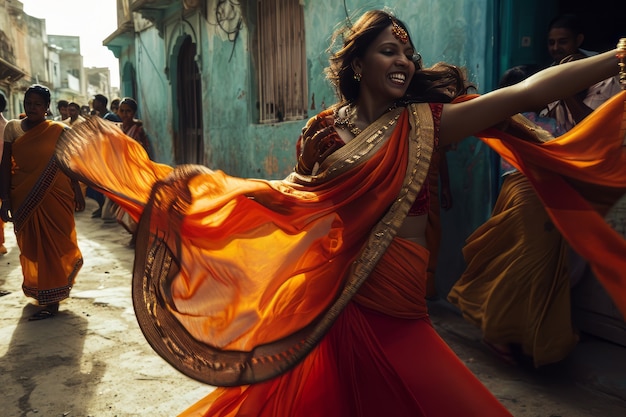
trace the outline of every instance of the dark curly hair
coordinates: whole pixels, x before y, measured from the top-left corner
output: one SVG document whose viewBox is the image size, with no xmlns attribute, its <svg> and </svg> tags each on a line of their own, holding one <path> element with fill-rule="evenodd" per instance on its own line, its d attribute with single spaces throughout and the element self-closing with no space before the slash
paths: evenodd
<svg viewBox="0 0 626 417">
<path fill-rule="evenodd" d="M 333 35 L 330 48 L 329 66 L 325 70 L 326 76 L 335 88 L 340 103 L 354 101 L 359 97 L 360 85 L 354 78 L 354 72 L 351 65 L 355 58 L 363 58 L 368 47 L 381 32 L 395 22 L 409 33 L 406 25 L 388 12 L 381 10 L 366 11 L 351 27 L 344 27 L 337 30 Z M 445 63 L 438 63 L 429 68 L 422 68 L 420 54 L 415 54 L 413 60 L 416 68 L 416 72 L 410 82 L 404 101 L 409 102 L 449 102 L 460 95 L 465 94 L 471 86 L 467 82 L 465 76 L 459 68 Z M 342 47 L 335 47 L 342 40 Z M 409 43 L 413 44 L 409 34 Z"/>
</svg>

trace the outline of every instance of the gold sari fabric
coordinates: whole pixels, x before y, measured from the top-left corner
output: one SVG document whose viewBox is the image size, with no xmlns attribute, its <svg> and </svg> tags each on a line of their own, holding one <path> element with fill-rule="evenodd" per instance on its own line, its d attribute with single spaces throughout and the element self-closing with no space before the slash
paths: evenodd
<svg viewBox="0 0 626 417">
<path fill-rule="evenodd" d="M 524 140 L 524 135 L 537 137 L 537 128 L 520 118 L 514 126 L 513 134 L 492 129 L 481 132 L 478 136 L 527 177 L 544 205 L 550 218 L 574 251 L 588 261 L 595 275 L 610 295 L 622 314 L 626 315 L 626 240 L 605 221 L 604 216 L 613 204 L 626 193 L 626 90 L 610 99 L 574 128 L 558 138 L 539 144 Z"/>
<path fill-rule="evenodd" d="M 568 268 L 568 245 L 553 224 L 531 185 L 524 175 L 518 172 L 506 176 L 491 218 L 468 237 L 463 254 L 468 266 L 448 295 L 448 300 L 457 306 L 467 320 L 481 329 L 484 339 L 492 343 L 509 344 L 520 344 L 524 353 L 532 357 L 536 367 L 562 360 L 575 346 L 577 339 L 572 325 L 570 299 L 570 284 Z"/>
<path fill-rule="evenodd" d="M 506 177 L 491 218 L 468 238 L 463 252 L 468 267 L 449 293 L 448 299 L 460 308 L 465 318 L 482 329 L 485 339 L 492 343 L 520 344 L 525 354 L 532 356 L 536 367 L 564 359 L 577 342 L 571 319 L 568 245 L 588 261 L 595 275 L 621 311 L 626 317 L 626 241 L 605 221 L 604 216 L 610 208 L 626 191 L 626 122 L 625 109 L 626 91 L 606 103 L 568 133 L 555 138 L 519 115 L 511 119 L 505 131 L 491 129 L 477 135 L 521 172 Z"/>
<path fill-rule="evenodd" d="M 45 121 L 25 132 L 19 127 L 20 120 L 14 120 L 7 126 L 5 138 L 12 142 L 12 156 L 13 168 L 11 180 L 11 199 L 13 219 L 17 243 L 20 250 L 20 260 L 24 277 L 23 290 L 26 295 L 35 299 L 43 305 L 60 301 L 68 297 L 76 276 L 82 265 L 82 256 L 77 244 L 74 217 L 75 204 L 73 190 L 69 177 L 62 172 L 53 157 L 57 141 L 64 128 L 62 124 L 49 121 Z"/>
</svg>

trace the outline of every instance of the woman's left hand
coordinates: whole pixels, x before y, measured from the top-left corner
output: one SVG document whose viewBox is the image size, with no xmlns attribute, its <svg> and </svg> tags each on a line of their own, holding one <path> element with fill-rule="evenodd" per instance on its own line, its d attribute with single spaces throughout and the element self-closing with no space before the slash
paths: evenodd
<svg viewBox="0 0 626 417">
<path fill-rule="evenodd" d="M 79 183 L 76 181 L 72 181 L 72 185 L 74 193 L 75 209 L 76 212 L 81 212 L 85 210 L 86 204 L 84 196 L 81 188 Z"/>
</svg>

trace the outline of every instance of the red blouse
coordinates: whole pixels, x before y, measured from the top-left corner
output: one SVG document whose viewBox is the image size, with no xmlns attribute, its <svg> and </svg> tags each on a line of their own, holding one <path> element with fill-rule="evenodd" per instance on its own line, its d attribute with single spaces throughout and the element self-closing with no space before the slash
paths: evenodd
<svg viewBox="0 0 626 417">
<path fill-rule="evenodd" d="M 332 146 L 340 147 L 346 144 L 336 131 L 333 122 L 332 114 L 325 114 L 317 116 L 310 121 L 305 129 L 309 128 L 313 124 L 319 125 L 319 129 L 328 128 L 328 133 L 324 140 L 325 147 L 319 151 L 323 153 L 327 149 Z M 410 210 L 407 216 L 416 216 L 425 215 L 429 212 L 430 204 L 430 185 L 428 181 L 425 181 Z M 434 149 L 438 150 L 440 121 L 443 105 L 442 103 L 429 103 L 433 115 L 435 132 L 434 137 Z M 300 156 L 303 137 L 301 135 L 296 144 L 296 156 Z M 431 170 L 435 165 L 431 164 Z"/>
</svg>

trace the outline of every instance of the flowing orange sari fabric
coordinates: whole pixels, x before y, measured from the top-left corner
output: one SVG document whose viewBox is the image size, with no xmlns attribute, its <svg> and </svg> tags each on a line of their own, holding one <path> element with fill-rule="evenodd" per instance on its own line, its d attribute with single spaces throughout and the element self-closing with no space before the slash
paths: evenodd
<svg viewBox="0 0 626 417">
<path fill-rule="evenodd" d="M 426 273 L 430 253 L 423 247 L 396 237 L 352 304 L 345 308 L 327 335 L 303 361 L 287 372 L 271 380 L 241 387 L 219 388 L 182 413 L 180 417 L 232 417 L 237 416 L 280 417 L 377 417 L 381 416 L 442 417 L 454 416 L 475 417 L 503 417 L 511 415 L 465 366 L 438 335 L 428 320 L 425 301 Z"/>
<path fill-rule="evenodd" d="M 626 149 L 625 145 L 626 123 L 626 92 L 622 92 L 605 103 L 589 117 L 562 136 L 541 144 L 531 143 L 495 129 L 490 129 L 476 135 L 528 177 L 542 201 L 551 219 L 572 248 L 589 262 L 596 276 L 608 292 L 624 316 L 626 316 L 626 240 L 613 229 L 604 219 L 604 211 L 622 195 L 626 192 Z M 588 192 L 594 188 L 601 191 Z"/>
<path fill-rule="evenodd" d="M 172 313 L 193 337 L 225 350 L 249 350 L 255 346 L 283 338 L 310 323 L 333 302 L 346 274 L 374 224 L 384 213 L 397 196 L 406 167 L 408 123 L 401 123 L 386 144 L 395 152 L 377 152 L 369 161 L 354 168 L 352 173 L 312 188 L 288 182 L 234 178 L 219 171 L 202 169 L 190 175 L 185 166 L 175 169 L 149 161 L 139 143 L 129 141 L 115 129 L 108 130 L 99 137 L 91 132 L 82 145 L 77 137 L 67 140 L 69 160 L 64 163 L 84 182 L 99 188 L 138 220 L 155 187 L 157 194 L 153 199 L 159 203 L 186 194 L 187 203 L 175 201 L 170 209 L 179 212 L 152 217 L 151 230 L 169 230 L 174 234 L 171 246 L 180 248 L 181 270 L 170 286 Z M 88 120 L 77 127 L 76 131 L 90 128 Z M 175 204 L 188 204 L 181 208 Z"/>
<path fill-rule="evenodd" d="M 60 170 L 53 159 L 55 147 L 64 125 L 45 120 L 14 140 L 12 146 L 13 169 L 11 183 L 11 199 L 17 243 L 20 249 L 20 259 L 24 278 L 23 289 L 26 295 L 37 299 L 40 304 L 47 304 L 60 301 L 68 297 L 76 276 L 82 264 L 82 256 L 78 247 L 74 219 L 74 194 L 69 177 Z"/>
<path fill-rule="evenodd" d="M 154 321 L 161 325 L 155 329 L 141 326 L 156 350 L 159 337 L 176 345 L 179 362 L 193 361 L 193 353 L 177 338 L 191 335 L 187 342 L 206 341 L 199 349 L 215 345 L 225 349 L 248 349 L 274 341 L 315 321 L 333 303 L 349 269 L 362 267 L 354 261 L 375 225 L 397 198 L 407 171 L 409 122 L 405 111 L 388 139 L 372 157 L 343 174 L 317 186 L 304 186 L 288 181 L 244 180 L 199 167 L 181 167 L 174 170 L 149 161 L 137 144 L 104 127 L 81 124 L 75 136 L 67 136 L 57 154 L 62 164 L 84 181 L 99 188 L 140 220 L 134 281 L 146 274 L 157 276 L 159 289 L 148 285 L 133 289 L 140 324 L 151 320 L 145 311 L 164 311 Z M 254 384 L 220 388 L 182 415 L 235 416 L 432 416 L 511 416 L 441 340 L 428 321 L 424 297 L 429 251 L 411 242 L 396 238 L 390 243 L 370 276 L 352 302 L 337 314 L 331 328 L 302 360 L 277 376 Z M 171 253 L 149 250 L 158 246 L 160 238 Z M 154 240 L 142 241 L 144 227 L 149 229 Z M 458 401 L 447 401 L 451 386 Z"/>
</svg>

